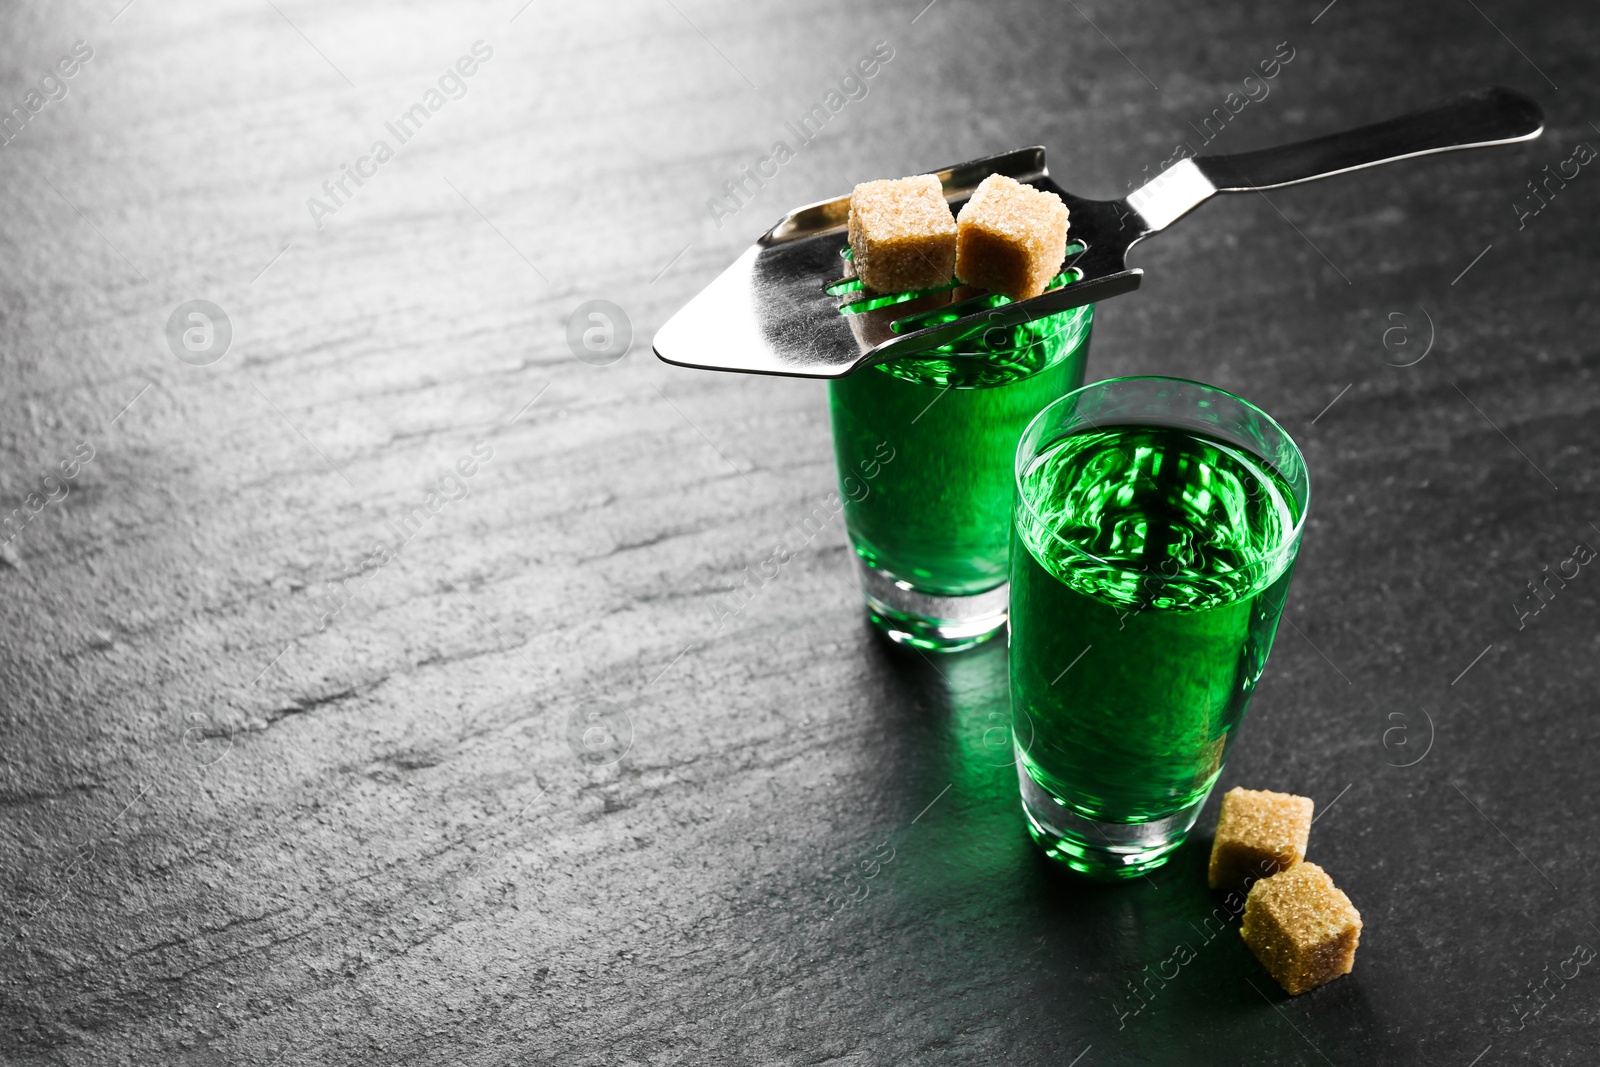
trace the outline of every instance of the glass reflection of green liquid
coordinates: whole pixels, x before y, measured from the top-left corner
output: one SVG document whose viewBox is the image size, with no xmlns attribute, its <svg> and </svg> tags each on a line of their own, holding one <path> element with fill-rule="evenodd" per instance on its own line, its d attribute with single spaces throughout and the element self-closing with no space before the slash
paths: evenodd
<svg viewBox="0 0 1600 1067">
<path fill-rule="evenodd" d="M 829 384 L 836 462 L 845 497 L 844 514 L 852 545 L 867 563 L 928 594 L 963 596 L 991 590 L 1007 581 L 1012 496 L 1012 460 L 1023 428 L 1045 405 L 1083 383 L 1093 306 L 1065 311 L 1013 327 L 993 328 L 915 357 L 864 368 Z M 864 494 L 849 492 L 872 469 L 878 470 Z M 895 458 L 880 466 L 886 441 Z"/>
<path fill-rule="evenodd" d="M 1107 822 L 1139 822 L 1171 814 L 1204 798 L 1219 772 L 1266 662 L 1290 580 L 1298 505 L 1288 484 L 1267 464 L 1232 445 L 1179 429 L 1157 426 L 1088 427 L 1064 437 L 1032 462 L 1020 479 L 1017 532 L 1011 591 L 1012 698 L 1022 764 L 1033 780 L 1086 818 Z"/>
</svg>

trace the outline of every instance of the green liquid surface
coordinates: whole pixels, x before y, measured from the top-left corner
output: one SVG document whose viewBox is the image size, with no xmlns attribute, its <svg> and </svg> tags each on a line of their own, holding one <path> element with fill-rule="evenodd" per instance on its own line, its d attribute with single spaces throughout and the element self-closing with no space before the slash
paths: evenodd
<svg viewBox="0 0 1600 1067">
<path fill-rule="evenodd" d="M 1008 579 L 1013 455 L 1023 429 L 1039 409 L 1083 383 L 1091 312 L 1086 307 L 1013 327 L 987 331 L 982 337 L 916 358 L 862 369 L 829 384 L 836 460 L 847 527 L 853 547 L 868 563 L 925 593 L 963 597 L 996 588 Z"/>
<path fill-rule="evenodd" d="M 1035 781 L 1082 816 L 1104 822 L 1140 822 L 1172 813 L 1202 799 L 1215 781 L 1265 664 L 1288 589 L 1299 516 L 1294 494 L 1279 473 L 1244 449 L 1178 428 L 1142 425 L 1091 428 L 1064 436 L 1035 459 L 1020 479 L 1011 592 L 1011 648 L 1014 731 L 1022 765 Z"/>
</svg>

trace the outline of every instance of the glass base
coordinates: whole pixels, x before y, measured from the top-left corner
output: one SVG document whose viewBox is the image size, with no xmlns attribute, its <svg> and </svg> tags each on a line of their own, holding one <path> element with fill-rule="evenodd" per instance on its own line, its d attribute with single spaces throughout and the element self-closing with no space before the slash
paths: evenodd
<svg viewBox="0 0 1600 1067">
<path fill-rule="evenodd" d="M 987 640 L 1002 630 L 1006 624 L 1009 604 L 1009 587 L 1005 584 L 983 592 L 966 596 L 942 596 L 925 593 L 873 566 L 857 554 L 856 561 L 857 578 L 871 621 L 894 642 L 930 651 L 953 652 L 970 648 Z"/>
<path fill-rule="evenodd" d="M 1019 758 L 1017 765 L 1023 807 L 1030 834 L 1048 857 L 1078 872 L 1097 878 L 1113 880 L 1135 877 L 1162 865 L 1183 842 L 1205 802 L 1204 796 L 1187 808 L 1164 818 L 1136 824 L 1100 822 L 1081 816 L 1033 780 Z"/>
</svg>

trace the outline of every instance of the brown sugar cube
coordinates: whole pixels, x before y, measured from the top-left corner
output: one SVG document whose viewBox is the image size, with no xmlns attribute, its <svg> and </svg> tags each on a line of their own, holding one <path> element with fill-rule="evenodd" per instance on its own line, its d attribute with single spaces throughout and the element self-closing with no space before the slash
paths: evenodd
<svg viewBox="0 0 1600 1067">
<path fill-rule="evenodd" d="M 981 182 L 957 218 L 956 275 L 963 284 L 997 292 L 1015 300 L 1041 295 L 1064 262 L 1069 211 L 1057 194 L 1041 190 L 996 173 Z"/>
<path fill-rule="evenodd" d="M 848 233 L 856 275 L 865 287 L 885 294 L 946 286 L 954 274 L 957 226 L 938 177 L 923 175 L 893 180 L 873 181 L 855 185 L 850 202 Z"/>
<path fill-rule="evenodd" d="M 1313 863 L 1302 863 L 1256 883 L 1249 891 L 1240 932 L 1247 946 L 1285 991 L 1294 996 L 1317 987 L 1351 971 L 1362 928 L 1360 913 L 1322 868 Z"/>
<path fill-rule="evenodd" d="M 1250 880 L 1264 878 L 1291 867 L 1304 860 L 1312 819 L 1313 803 L 1311 799 L 1290 794 L 1233 788 L 1224 795 L 1210 858 L 1208 883 L 1211 888 L 1248 889 Z"/>
</svg>

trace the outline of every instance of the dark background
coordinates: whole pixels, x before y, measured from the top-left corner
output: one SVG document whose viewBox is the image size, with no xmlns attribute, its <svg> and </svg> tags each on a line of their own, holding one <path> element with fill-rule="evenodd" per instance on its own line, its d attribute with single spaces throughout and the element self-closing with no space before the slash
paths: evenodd
<svg viewBox="0 0 1600 1067">
<path fill-rule="evenodd" d="M 1600 578 L 1585 567 L 1534 617 L 1527 583 L 1599 539 L 1595 247 L 1600 178 L 1589 165 L 1534 216 L 1527 183 L 1600 138 L 1593 4 L 1429 3 L 843 3 L 406 3 L 103 1 L 8 5 L 0 19 L 0 103 L 12 108 L 79 39 L 93 56 L 0 152 L 0 503 L 28 519 L 0 554 L 0 1059 L 9 1064 L 978 1064 L 1594 1064 L 1600 962 L 1529 992 L 1599 943 L 1594 756 Z M 1137 251 L 1146 287 L 1099 309 L 1089 377 L 1163 372 L 1238 390 L 1284 421 L 1308 454 L 1315 492 L 1294 591 L 1268 672 L 1222 783 L 1291 790 L 1319 804 L 1310 853 L 1348 891 L 1367 923 L 1354 974 L 1300 999 L 1283 997 L 1231 932 L 1204 942 L 1209 807 L 1192 842 L 1150 878 L 1107 888 L 1056 875 L 1025 839 L 1005 753 L 1005 646 L 932 661 L 888 647 L 863 622 L 838 519 L 720 628 L 717 606 L 834 488 L 824 385 L 671 369 L 648 352 L 655 328 L 788 207 L 982 154 L 1043 142 L 1066 188 L 1109 197 L 1156 168 L 1285 40 L 1295 56 L 1210 146 L 1241 151 L 1373 120 L 1485 83 L 1519 86 L 1546 106 L 1547 133 L 1529 145 L 1397 165 L 1272 194 L 1221 198 Z M 306 205 L 481 38 L 494 54 L 319 230 Z M 573 358 L 564 320 L 591 298 L 615 300 L 633 321 L 633 351 L 607 367 Z M 222 358 L 197 367 L 168 350 L 166 320 L 192 298 L 220 305 L 234 332 Z M 785 130 L 881 40 L 895 55 L 809 146 Z M 373 549 L 477 443 L 493 452 L 387 564 Z M 719 228 L 706 201 L 783 138 L 798 150 L 779 175 Z M 1196 952 L 1136 1015 L 1128 992 L 1183 945 Z"/>
</svg>

